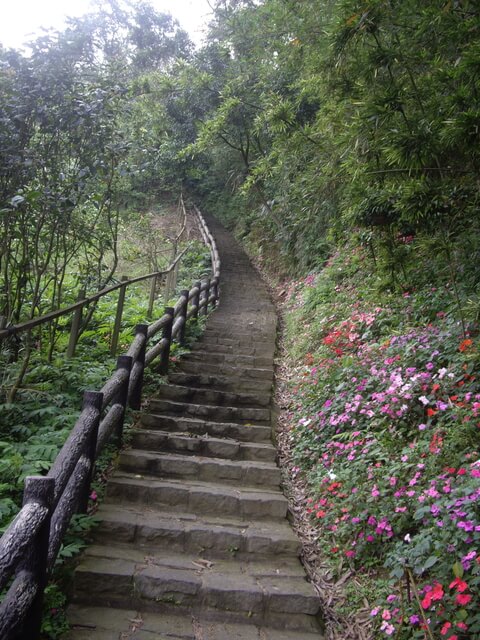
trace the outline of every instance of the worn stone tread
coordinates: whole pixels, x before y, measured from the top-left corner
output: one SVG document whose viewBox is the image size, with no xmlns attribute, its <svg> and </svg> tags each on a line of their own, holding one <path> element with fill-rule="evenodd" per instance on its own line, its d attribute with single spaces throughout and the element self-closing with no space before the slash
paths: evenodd
<svg viewBox="0 0 480 640">
<path fill-rule="evenodd" d="M 243 518 L 272 519 L 284 519 L 287 512 L 287 501 L 280 491 L 241 486 L 218 486 L 211 483 L 193 480 L 173 479 L 163 480 L 152 476 L 122 472 L 115 472 L 107 485 L 107 497 L 118 503 L 135 503 L 157 508 L 168 506 L 171 510 L 180 511 L 191 510 L 192 513 L 218 513 L 228 515 L 238 515 Z"/>
<path fill-rule="evenodd" d="M 218 406 L 253 407 L 251 408 L 268 407 L 271 403 L 270 393 L 237 393 L 228 391 L 213 389 L 197 388 L 193 386 L 188 386 L 169 384 L 161 386 L 157 394 L 156 398 L 165 398 L 177 401 L 188 402 L 199 404 L 214 404 Z"/>
<path fill-rule="evenodd" d="M 201 360 L 202 362 L 219 364 L 223 363 L 247 366 L 254 368 L 271 370 L 272 366 L 272 357 L 264 356 L 247 355 L 239 354 L 229 354 L 215 351 L 214 347 L 213 349 L 196 350 L 185 356 L 185 360 Z"/>
<path fill-rule="evenodd" d="M 188 616 L 163 615 L 147 612 L 100 607 L 87 607 L 75 605 L 68 610 L 73 627 L 64 640 L 257 640 L 292 640 L 292 631 L 284 631 L 248 624 L 238 624 L 207 620 L 192 615 Z M 306 633 L 296 632 L 293 640 L 321 640 L 319 633 Z"/>
<path fill-rule="evenodd" d="M 272 380 L 262 380 L 258 379 L 254 380 L 240 380 L 237 376 L 227 375 L 211 374 L 201 373 L 174 372 L 169 374 L 169 379 L 173 384 L 184 385 L 190 385 L 200 388 L 210 388 L 235 392 L 243 392 L 248 393 L 253 391 L 271 394 L 272 386 Z"/>
<path fill-rule="evenodd" d="M 177 553 L 195 552 L 209 558 L 244 558 L 260 554 L 264 556 L 287 554 L 295 559 L 300 553 L 299 541 L 286 521 L 277 522 L 244 520 L 231 516 L 197 515 L 190 513 L 159 511 L 142 507 L 104 504 L 97 514 L 99 525 L 95 532 L 96 539 L 111 539 L 119 542 L 140 545 L 157 545 L 161 548 L 168 548 Z"/>
<path fill-rule="evenodd" d="M 232 364 L 218 364 L 185 359 L 178 364 L 178 370 L 190 373 L 194 373 L 207 374 L 211 373 L 217 375 L 234 377 L 241 382 L 248 380 L 256 380 L 273 381 L 273 369 L 267 368 L 253 368 L 246 366 L 236 366 Z"/>
<path fill-rule="evenodd" d="M 161 477 L 194 478 L 201 481 L 217 482 L 231 484 L 237 484 L 242 483 L 248 486 L 279 487 L 281 479 L 280 469 L 274 463 L 243 460 L 233 460 L 192 455 L 187 457 L 178 453 L 165 453 L 161 456 L 157 453 L 138 449 L 131 449 L 121 453 L 120 460 L 120 469 L 137 474 L 148 474 Z"/>
<path fill-rule="evenodd" d="M 166 399 L 154 398 L 150 400 L 149 408 L 156 412 L 191 417 L 207 418 L 212 421 L 225 422 L 237 422 L 241 424 L 247 423 L 268 424 L 270 420 L 270 410 L 266 408 L 236 407 L 201 404 L 178 402 Z"/>
<path fill-rule="evenodd" d="M 186 433 L 173 433 L 166 431 L 138 428 L 133 432 L 132 443 L 133 447 L 150 451 L 168 451 L 190 455 L 200 455 L 206 457 L 214 457 L 235 460 L 246 460 L 268 462 L 275 462 L 277 457 L 276 448 L 270 443 L 244 442 L 230 438 L 217 438 L 207 434 L 193 435 Z"/>
<path fill-rule="evenodd" d="M 207 434 L 214 437 L 221 437 L 232 438 L 244 442 L 260 442 L 267 443 L 271 442 L 272 431 L 270 426 L 247 423 L 242 425 L 234 423 L 224 422 L 218 422 L 182 416 L 172 416 L 159 413 L 152 413 L 150 412 L 142 415 L 141 422 L 145 427 L 170 431 L 176 433 L 180 432 L 195 435 L 202 435 Z"/>
<path fill-rule="evenodd" d="M 266 561 L 206 560 L 201 557 L 185 554 L 178 555 L 168 551 L 161 552 L 147 547 L 134 549 L 131 545 L 117 546 L 92 545 L 88 548 L 76 570 L 75 588 L 79 593 L 76 601 L 85 604 L 110 604 L 127 606 L 133 601 L 139 607 L 143 601 L 162 604 L 173 609 L 183 607 L 203 608 L 209 610 L 254 613 L 261 619 L 266 611 L 293 615 L 297 614 L 315 616 L 319 609 L 319 602 L 298 561 L 294 558 L 274 557 Z"/>
<path fill-rule="evenodd" d="M 253 347 L 251 342 L 243 344 L 233 344 L 218 342 L 218 338 L 215 338 L 206 336 L 199 339 L 199 341 L 192 346 L 192 352 L 194 352 L 210 350 L 217 353 L 230 354 L 235 355 L 235 354 L 251 356 L 266 356 L 270 357 L 270 363 L 274 349 L 275 344 L 262 344 L 256 343 Z"/>
</svg>

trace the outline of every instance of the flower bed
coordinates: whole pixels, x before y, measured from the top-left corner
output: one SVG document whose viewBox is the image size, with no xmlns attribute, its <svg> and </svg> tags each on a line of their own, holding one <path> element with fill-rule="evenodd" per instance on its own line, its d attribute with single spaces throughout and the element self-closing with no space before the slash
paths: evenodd
<svg viewBox="0 0 480 640">
<path fill-rule="evenodd" d="M 480 462 L 478 453 L 480 430 L 480 387 L 477 380 L 478 344 L 473 325 L 469 336 L 464 334 L 460 324 L 441 309 L 449 290 L 430 288 L 395 296 L 385 294 L 373 304 L 368 288 L 371 283 L 361 268 L 362 255 L 356 249 L 345 264 L 345 255 L 335 256 L 321 274 L 291 286 L 289 332 L 295 342 L 291 353 L 302 361 L 296 372 L 296 390 L 299 400 L 291 430 L 297 472 L 306 475 L 310 489 L 308 512 L 317 524 L 319 539 L 333 560 L 346 557 L 357 573 L 375 571 L 379 578 L 375 604 L 371 612 L 377 635 L 401 638 L 444 638 L 451 640 L 480 637 Z M 304 326 L 303 333 L 296 333 L 297 326 Z"/>
</svg>

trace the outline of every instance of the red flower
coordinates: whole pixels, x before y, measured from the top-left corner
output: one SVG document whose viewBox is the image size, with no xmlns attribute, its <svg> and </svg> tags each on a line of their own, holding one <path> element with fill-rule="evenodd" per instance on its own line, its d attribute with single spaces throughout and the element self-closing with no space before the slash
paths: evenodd
<svg viewBox="0 0 480 640">
<path fill-rule="evenodd" d="M 462 352 L 465 352 L 468 348 L 472 346 L 473 342 L 471 339 L 466 339 L 462 341 L 459 346 L 459 350 Z"/>
<path fill-rule="evenodd" d="M 433 588 L 429 591 L 428 591 L 423 599 L 421 604 L 424 609 L 428 609 L 431 605 L 433 601 L 437 601 L 442 599 L 444 595 L 443 586 L 439 583 L 435 583 Z"/>
<path fill-rule="evenodd" d="M 454 588 L 460 593 L 461 593 L 467 590 L 468 586 L 466 582 L 461 580 L 460 578 L 456 577 L 455 580 L 450 583 L 449 587 L 450 589 Z"/>
<path fill-rule="evenodd" d="M 321 518 L 325 517 L 326 513 L 326 512 L 322 510 L 318 510 L 320 511 L 317 511 L 316 516 L 317 518 Z"/>
<path fill-rule="evenodd" d="M 442 635 L 446 635 L 446 634 L 451 627 L 452 625 L 449 621 L 445 622 L 441 629 L 440 634 Z"/>
<path fill-rule="evenodd" d="M 458 594 L 455 601 L 458 605 L 462 606 L 466 605 L 472 600 L 472 596 L 468 594 L 465 594 L 461 593 L 463 594 Z"/>
<path fill-rule="evenodd" d="M 437 412 L 438 411 L 431 408 L 427 408 L 427 416 L 429 417 L 433 417 Z"/>
</svg>

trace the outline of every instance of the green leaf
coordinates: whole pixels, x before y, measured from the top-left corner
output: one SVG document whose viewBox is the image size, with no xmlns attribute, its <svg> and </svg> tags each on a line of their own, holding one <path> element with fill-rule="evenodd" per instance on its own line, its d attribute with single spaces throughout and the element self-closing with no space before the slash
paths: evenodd
<svg viewBox="0 0 480 640">
<path fill-rule="evenodd" d="M 452 567 L 454 576 L 457 578 L 462 578 L 464 573 L 464 570 L 462 564 L 458 561 L 456 561 Z"/>
<path fill-rule="evenodd" d="M 428 569 L 438 562 L 438 557 L 436 556 L 430 556 L 426 561 L 423 566 L 423 569 L 424 571 Z"/>
</svg>

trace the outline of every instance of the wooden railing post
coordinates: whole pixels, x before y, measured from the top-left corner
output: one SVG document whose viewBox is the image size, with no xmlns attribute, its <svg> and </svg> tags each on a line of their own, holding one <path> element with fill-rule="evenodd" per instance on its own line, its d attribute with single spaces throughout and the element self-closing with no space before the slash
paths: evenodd
<svg viewBox="0 0 480 640">
<path fill-rule="evenodd" d="M 117 360 L 116 370 L 124 369 L 128 374 L 125 381 L 122 385 L 114 401 L 123 407 L 123 412 L 118 422 L 116 429 L 116 438 L 119 448 L 123 443 L 123 430 L 125 414 L 128 402 L 128 391 L 130 374 L 132 367 L 132 356 L 120 355 Z"/>
<path fill-rule="evenodd" d="M 113 357 L 117 350 L 122 318 L 127 285 L 124 285 L 120 288 L 118 297 L 115 321 L 111 340 L 110 353 Z M 121 278 L 121 282 L 128 280 L 127 276 L 123 275 Z"/>
<path fill-rule="evenodd" d="M 206 279 L 206 288 L 204 294 L 204 298 L 205 304 L 203 308 L 203 315 L 206 316 L 208 315 L 208 304 L 210 292 L 210 279 Z"/>
<path fill-rule="evenodd" d="M 164 350 L 161 355 L 159 367 L 159 373 L 162 375 L 167 375 L 169 366 L 170 348 L 172 337 L 172 330 L 174 315 L 174 307 L 165 307 L 164 313 L 169 316 L 169 320 L 163 328 L 162 333 L 162 340 L 166 341 Z"/>
<path fill-rule="evenodd" d="M 198 309 L 200 301 L 200 293 L 201 283 L 202 282 L 198 281 L 194 283 L 194 288 L 198 289 L 197 290 L 192 299 L 192 303 L 194 310 L 192 316 L 192 318 L 197 319 L 198 317 Z"/>
<path fill-rule="evenodd" d="M 181 308 L 179 313 L 179 317 L 183 318 L 183 322 L 178 335 L 178 341 L 180 345 L 184 345 L 185 341 L 185 337 L 187 317 L 188 300 L 189 296 L 189 290 L 185 289 L 180 292 L 180 295 L 183 300 Z"/>
<path fill-rule="evenodd" d="M 85 455 L 89 462 L 89 470 L 82 493 L 79 498 L 77 509 L 78 513 L 87 513 L 88 506 L 91 489 L 91 483 L 93 479 L 98 435 L 98 431 L 101 415 L 103 399 L 103 394 L 95 391 L 85 391 L 83 397 L 83 409 L 90 409 L 95 414 L 85 451 Z"/>
<path fill-rule="evenodd" d="M 130 396 L 130 407 L 135 410 L 140 409 L 143 384 L 145 361 L 145 357 L 147 341 L 148 325 L 146 324 L 138 324 L 135 328 L 135 335 L 141 334 L 146 336 L 137 358 L 133 364 L 132 371 L 135 375 L 135 385 Z"/>
<path fill-rule="evenodd" d="M 147 318 L 150 319 L 152 318 L 154 304 L 157 284 L 157 278 L 158 277 L 154 276 L 151 281 L 149 300 L 147 312 Z"/>
<path fill-rule="evenodd" d="M 18 640 L 35 640 L 40 637 L 44 591 L 47 584 L 47 565 L 50 529 L 55 482 L 54 478 L 39 476 L 30 476 L 25 479 L 25 485 L 23 505 L 30 503 L 37 503 L 49 508 L 49 514 L 38 533 L 36 544 L 33 545 L 20 569 L 32 575 L 38 588 L 38 590 L 29 614 L 24 623 L 21 632 L 18 636 Z"/>
<path fill-rule="evenodd" d="M 80 307 L 74 311 L 73 315 L 71 328 L 69 342 L 67 350 L 67 358 L 71 358 L 74 356 L 79 332 L 82 318 L 83 307 Z M 84 299 L 86 294 L 85 290 L 81 290 L 78 295 L 77 302 L 78 302 Z"/>
</svg>

